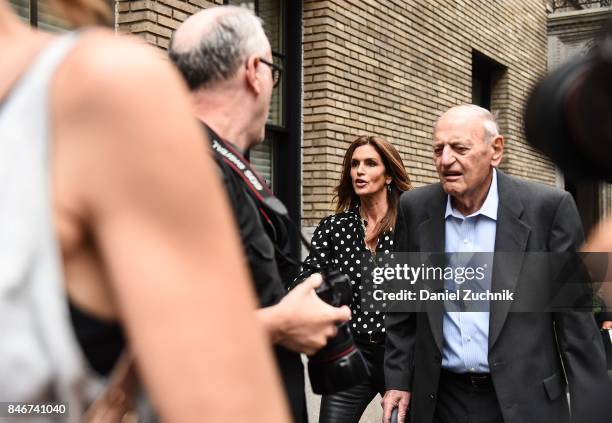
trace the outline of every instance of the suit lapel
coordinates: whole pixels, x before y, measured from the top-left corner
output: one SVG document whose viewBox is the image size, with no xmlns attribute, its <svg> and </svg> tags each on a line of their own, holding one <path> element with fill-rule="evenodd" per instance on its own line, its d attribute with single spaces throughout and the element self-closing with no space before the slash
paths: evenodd
<svg viewBox="0 0 612 423">
<path fill-rule="evenodd" d="M 439 195 L 438 193 L 429 206 L 429 219 L 423 221 L 419 226 L 419 239 L 420 251 L 425 253 L 444 253 L 445 243 L 445 221 L 444 216 L 446 204 L 446 195 L 440 187 Z M 430 326 L 436 343 L 440 351 L 442 351 L 443 339 L 443 329 L 442 325 L 443 319 L 443 302 L 439 301 L 426 301 L 426 308 Z M 432 281 L 432 291 L 443 289 L 443 284 L 441 280 Z M 434 260 L 443 257 L 443 254 L 434 255 Z M 444 263 L 432 263 L 436 265 L 444 266 Z"/>
<path fill-rule="evenodd" d="M 495 252 L 507 252 L 515 254 L 495 254 L 494 259 L 492 281 L 492 292 L 501 292 L 505 290 L 515 292 L 524 257 L 525 250 L 531 229 L 521 218 L 524 208 L 519 196 L 516 192 L 512 182 L 506 175 L 498 170 L 498 185 L 499 201 L 495 243 Z M 506 319 L 511 306 L 511 301 L 492 301 L 490 310 L 489 343 L 490 350 L 498 338 Z"/>
</svg>

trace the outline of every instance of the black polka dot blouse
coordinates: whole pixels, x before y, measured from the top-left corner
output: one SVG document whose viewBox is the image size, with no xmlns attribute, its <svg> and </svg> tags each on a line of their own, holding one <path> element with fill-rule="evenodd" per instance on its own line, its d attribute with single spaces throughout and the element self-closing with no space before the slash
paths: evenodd
<svg viewBox="0 0 612 423">
<path fill-rule="evenodd" d="M 311 244 L 318 254 L 310 254 L 306 259 L 304 269 L 296 280 L 303 280 L 318 269 L 332 267 L 347 275 L 351 282 L 353 294 L 352 302 L 350 306 L 352 312 L 351 325 L 353 332 L 364 334 L 379 332 L 384 332 L 384 314 L 379 311 L 365 309 L 364 298 L 372 295 L 366 284 L 362 284 L 362 273 L 372 268 L 371 255 L 365 244 L 363 227 L 358 206 L 345 212 L 327 217 L 320 222 L 313 235 Z M 386 254 L 392 251 L 393 241 L 392 231 L 387 231 L 379 236 L 375 255 Z"/>
</svg>

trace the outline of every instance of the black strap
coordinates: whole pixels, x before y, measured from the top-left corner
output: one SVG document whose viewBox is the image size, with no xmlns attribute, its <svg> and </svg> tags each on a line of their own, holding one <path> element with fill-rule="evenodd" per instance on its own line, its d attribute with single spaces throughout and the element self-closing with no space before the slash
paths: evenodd
<svg viewBox="0 0 612 423">
<path fill-rule="evenodd" d="M 301 241 L 311 253 L 313 252 L 310 243 L 306 240 L 298 226 L 289 218 L 288 212 L 284 204 L 276 197 L 268 186 L 264 179 L 256 170 L 252 168 L 249 161 L 230 143 L 224 140 L 220 137 L 210 128 L 204 124 L 212 150 L 216 156 L 229 166 L 245 183 L 251 196 L 255 200 L 261 215 L 268 224 L 268 228 L 271 230 L 274 241 L 273 243 L 278 257 L 282 258 L 292 265 L 302 265 L 308 267 L 312 267 L 308 264 L 299 262 L 291 258 L 288 251 L 282 251 L 277 244 L 279 236 L 279 225 L 275 223 L 277 217 L 286 222 L 296 227 Z M 286 236 L 286 234 L 280 236 Z"/>
<path fill-rule="evenodd" d="M 285 206 L 279 199 L 275 197 L 262 176 L 254 169 L 250 165 L 249 161 L 245 159 L 239 151 L 228 142 L 223 140 L 209 128 L 207 128 L 212 149 L 233 171 L 243 179 L 252 195 L 261 203 L 276 213 L 282 216 L 288 216 L 288 212 Z M 269 217 L 263 212 L 265 218 L 269 221 Z"/>
</svg>

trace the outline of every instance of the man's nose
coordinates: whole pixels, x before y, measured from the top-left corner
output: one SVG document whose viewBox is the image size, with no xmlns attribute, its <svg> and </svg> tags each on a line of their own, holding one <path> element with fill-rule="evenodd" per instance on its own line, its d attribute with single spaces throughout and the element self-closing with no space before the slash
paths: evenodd
<svg viewBox="0 0 612 423">
<path fill-rule="evenodd" d="M 446 167 L 450 165 L 454 162 L 455 158 L 455 157 L 452 150 L 449 146 L 445 146 L 442 151 L 440 158 L 441 164 Z"/>
</svg>

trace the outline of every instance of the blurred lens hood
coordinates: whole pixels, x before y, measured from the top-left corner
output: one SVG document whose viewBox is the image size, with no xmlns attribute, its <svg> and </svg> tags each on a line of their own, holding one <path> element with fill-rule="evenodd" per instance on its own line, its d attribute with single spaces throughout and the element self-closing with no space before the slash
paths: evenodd
<svg viewBox="0 0 612 423">
<path fill-rule="evenodd" d="M 576 57 L 556 69 L 539 82 L 528 99 L 524 114 L 525 134 L 529 143 L 552 159 L 567 175 L 572 177 L 612 181 L 612 65 L 610 45 L 602 43 L 588 55 Z"/>
</svg>

